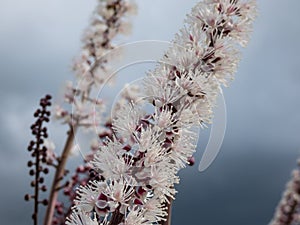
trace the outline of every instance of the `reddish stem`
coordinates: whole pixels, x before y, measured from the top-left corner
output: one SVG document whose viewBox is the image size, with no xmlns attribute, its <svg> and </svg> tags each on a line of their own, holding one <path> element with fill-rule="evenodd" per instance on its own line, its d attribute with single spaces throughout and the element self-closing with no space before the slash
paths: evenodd
<svg viewBox="0 0 300 225">
<path fill-rule="evenodd" d="M 56 170 L 55 175 L 53 180 L 49 198 L 49 202 L 46 213 L 44 221 L 44 225 L 51 225 L 54 214 L 55 204 L 57 200 L 59 187 L 60 187 L 60 182 L 64 176 L 65 166 L 71 150 L 73 145 L 75 135 L 77 128 L 77 126 L 72 127 L 71 125 L 68 133 L 68 137 L 62 154 L 59 160 L 58 166 Z"/>
</svg>

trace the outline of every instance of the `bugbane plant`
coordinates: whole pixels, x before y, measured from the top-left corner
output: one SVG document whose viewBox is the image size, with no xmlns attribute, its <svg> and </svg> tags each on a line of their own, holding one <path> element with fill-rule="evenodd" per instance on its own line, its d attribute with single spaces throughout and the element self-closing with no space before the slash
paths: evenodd
<svg viewBox="0 0 300 225">
<path fill-rule="evenodd" d="M 106 53 L 114 48 L 113 39 L 120 34 L 128 34 L 130 27 L 129 16 L 135 13 L 136 7 L 134 2 L 130 0 L 97 0 L 97 6 L 91 18 L 89 26 L 84 33 L 82 40 L 83 43 L 80 54 L 75 60 L 73 66 L 73 70 L 76 76 L 76 86 L 71 82 L 67 83 L 64 96 L 65 105 L 57 105 L 55 111 L 55 117 L 69 126 L 67 137 L 62 153 L 58 154 L 54 152 L 54 144 L 42 133 L 34 127 L 35 134 L 37 140 L 30 143 L 29 149 L 35 152 L 31 154 L 36 157 L 37 161 L 28 163 L 28 166 L 33 166 L 37 167 L 36 172 L 32 169 L 29 173 L 37 178 L 30 184 L 35 187 L 35 195 L 26 195 L 25 200 L 35 199 L 35 209 L 33 217 L 35 224 L 39 223 L 37 212 L 39 202 L 40 203 L 48 204 L 44 220 L 44 225 L 57 224 L 64 224 L 66 217 L 70 211 L 70 206 L 64 206 L 58 199 L 58 195 L 59 191 L 65 188 L 74 188 L 85 180 L 89 180 L 90 174 L 88 165 L 81 166 L 86 169 L 77 169 L 76 173 L 82 174 L 81 181 L 73 179 L 72 183 L 63 181 L 64 177 L 68 172 L 65 167 L 70 154 L 74 146 L 74 136 L 79 128 L 89 128 L 97 126 L 102 126 L 107 127 L 107 123 L 102 121 L 101 115 L 105 108 L 104 101 L 92 97 L 91 93 L 106 80 L 106 76 L 110 73 L 108 63 L 112 58 L 105 57 Z M 39 184 L 44 182 L 44 178 L 39 176 L 42 172 L 47 170 L 40 167 L 47 157 L 47 164 L 52 166 L 55 170 L 54 176 L 48 199 L 41 201 L 36 193 L 41 189 L 46 192 L 46 186 L 39 187 Z M 72 193 L 65 190 L 65 194 L 73 201 Z M 48 114 L 41 114 L 46 119 L 40 118 L 37 122 L 46 121 Z M 44 101 L 50 101 L 47 97 Z M 103 135 L 102 131 L 98 135 Z M 97 117 L 97 121 L 93 120 Z M 97 115 L 95 118 L 95 111 Z"/>
<path fill-rule="evenodd" d="M 300 171 L 299 167 L 300 165 L 300 161 L 298 161 L 298 168 L 293 171 L 291 180 L 287 183 L 286 188 L 278 205 L 273 218 L 269 225 L 295 225 L 300 224 Z"/>
<path fill-rule="evenodd" d="M 170 215 L 169 210 L 176 193 L 174 185 L 179 183 L 178 171 L 187 165 L 195 150 L 197 137 L 193 127 L 202 127 L 211 122 L 217 97 L 222 87 L 228 85 L 233 76 L 240 58 L 239 51 L 239 46 L 246 46 L 256 12 L 256 6 L 255 1 L 223 0 L 205 0 L 194 7 L 185 21 L 185 25 L 175 37 L 170 48 L 166 52 L 156 68 L 148 73 L 144 80 L 139 99 L 135 101 L 129 101 L 121 106 L 114 115 L 112 122 L 113 135 L 99 148 L 90 164 L 102 179 L 92 181 L 78 189 L 75 206 L 67 224 L 71 225 L 106 224 L 114 225 L 165 224 L 170 224 Z"/>
<path fill-rule="evenodd" d="M 45 219 L 45 224 L 51 224 L 51 218 L 53 214 L 54 208 L 56 206 L 58 214 L 63 214 L 63 216 L 59 221 L 64 222 L 65 217 L 70 213 L 68 209 L 63 213 L 60 203 L 56 202 L 57 196 L 57 190 L 59 187 L 59 180 L 61 179 L 67 159 L 73 146 L 74 136 L 78 128 L 82 127 L 87 128 L 98 126 L 102 126 L 101 119 L 101 114 L 104 110 L 105 106 L 101 100 L 95 98 L 91 96 L 92 91 L 100 85 L 104 83 L 109 73 L 109 67 L 107 64 L 111 58 L 105 57 L 106 53 L 114 48 L 112 41 L 118 34 L 122 33 L 127 34 L 130 27 L 128 16 L 135 13 L 135 2 L 128 0 L 98 0 L 96 8 L 91 19 L 90 25 L 85 32 L 83 36 L 83 45 L 80 55 L 75 60 L 73 67 L 77 81 L 75 86 L 70 82 L 68 82 L 65 93 L 65 101 L 73 106 L 71 111 L 65 110 L 62 106 L 57 106 L 56 111 L 56 117 L 60 119 L 69 126 L 68 138 L 57 168 L 49 198 L 51 204 L 48 207 Z M 67 182 L 65 186 L 69 186 L 71 182 Z M 88 175 L 88 168 L 84 172 Z"/>
</svg>

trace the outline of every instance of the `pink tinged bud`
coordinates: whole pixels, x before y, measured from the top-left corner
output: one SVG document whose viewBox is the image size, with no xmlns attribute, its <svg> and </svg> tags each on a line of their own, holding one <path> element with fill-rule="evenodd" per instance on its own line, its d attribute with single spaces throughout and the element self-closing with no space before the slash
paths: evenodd
<svg viewBox="0 0 300 225">
<path fill-rule="evenodd" d="M 142 128 L 142 126 L 140 125 L 138 126 L 137 126 L 135 130 L 139 132 L 141 132 Z"/>
<path fill-rule="evenodd" d="M 85 172 L 89 172 L 91 170 L 91 166 L 87 165 L 86 164 L 84 168 Z"/>
<path fill-rule="evenodd" d="M 195 159 L 192 155 L 192 157 L 189 157 L 188 160 L 189 165 L 192 166 L 195 164 Z"/>
<path fill-rule="evenodd" d="M 68 196 L 68 194 L 69 196 L 71 192 L 69 188 L 65 189 L 64 190 L 64 194 Z"/>
<path fill-rule="evenodd" d="M 191 34 L 189 35 L 190 41 L 194 42 L 194 39 L 192 35 Z"/>
<path fill-rule="evenodd" d="M 105 138 L 111 134 L 108 132 L 103 132 L 99 134 L 98 135 L 100 139 L 101 139 Z"/>
<path fill-rule="evenodd" d="M 78 180 L 78 176 L 77 175 L 73 175 L 71 179 L 75 182 Z"/>
<path fill-rule="evenodd" d="M 60 215 L 64 214 L 63 213 L 63 209 L 60 207 L 61 208 L 57 208 L 57 213 Z"/>
<path fill-rule="evenodd" d="M 168 136 L 172 136 L 173 134 L 173 132 L 171 131 L 167 131 L 166 134 Z"/>
<path fill-rule="evenodd" d="M 223 12 L 223 9 L 222 4 L 219 4 L 217 8 L 217 9 L 219 12 Z"/>
<path fill-rule="evenodd" d="M 170 148 L 172 145 L 172 141 L 171 140 L 167 138 L 164 142 L 163 147 L 166 148 Z"/>
<path fill-rule="evenodd" d="M 108 198 L 105 194 L 101 193 L 98 198 L 98 200 L 101 200 L 108 201 Z"/>
<path fill-rule="evenodd" d="M 56 202 L 55 204 L 55 208 L 61 207 L 62 205 L 62 203 L 60 202 Z"/>
<path fill-rule="evenodd" d="M 131 150 L 131 146 L 129 145 L 127 145 L 122 148 L 126 151 L 130 151 Z"/>
<path fill-rule="evenodd" d="M 143 205 L 143 202 L 139 199 L 136 198 L 134 201 L 134 204 L 137 205 Z"/>
<path fill-rule="evenodd" d="M 142 196 L 147 193 L 147 191 L 141 187 L 139 187 L 137 191 L 137 194 L 140 196 Z"/>
<path fill-rule="evenodd" d="M 52 222 L 54 224 L 52 225 L 56 225 L 60 223 L 59 222 L 57 218 L 54 218 Z"/>
<path fill-rule="evenodd" d="M 79 165 L 81 166 L 77 167 L 76 172 L 78 173 L 82 173 L 86 170 L 85 169 L 83 165 Z"/>
</svg>

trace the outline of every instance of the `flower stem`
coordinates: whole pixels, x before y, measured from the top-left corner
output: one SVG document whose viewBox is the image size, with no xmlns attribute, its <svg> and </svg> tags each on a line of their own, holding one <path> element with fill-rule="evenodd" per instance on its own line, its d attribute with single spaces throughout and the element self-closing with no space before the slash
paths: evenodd
<svg viewBox="0 0 300 225">
<path fill-rule="evenodd" d="M 166 216 L 166 220 L 164 221 L 162 221 L 162 225 L 171 225 L 172 208 L 172 204 L 173 200 L 170 198 L 169 197 L 169 202 L 171 203 L 167 204 L 167 211 L 168 215 Z"/>
<path fill-rule="evenodd" d="M 56 170 L 55 173 L 49 197 L 49 202 L 45 216 L 44 221 L 44 225 L 50 225 L 52 224 L 52 220 L 54 213 L 55 205 L 58 195 L 58 187 L 60 187 L 60 182 L 64 175 L 65 167 L 68 157 L 73 145 L 75 135 L 77 128 L 77 126 L 72 127 L 70 124 L 70 129 L 68 132 L 68 136 L 61 156 Z"/>
<path fill-rule="evenodd" d="M 124 215 L 119 212 L 119 210 L 116 210 L 113 214 L 110 222 L 109 225 L 117 225 L 121 223 L 124 216 Z"/>
<path fill-rule="evenodd" d="M 35 155 L 36 159 L 35 168 L 35 191 L 34 208 L 34 213 L 33 215 L 34 225 L 38 225 L 38 216 L 39 192 L 39 182 L 40 174 L 39 170 L 40 166 L 40 157 L 39 153 L 40 145 L 40 140 L 38 137 L 37 142 L 37 143 Z M 38 127 L 38 128 L 39 133 L 42 127 L 42 122 L 41 122 Z"/>
</svg>

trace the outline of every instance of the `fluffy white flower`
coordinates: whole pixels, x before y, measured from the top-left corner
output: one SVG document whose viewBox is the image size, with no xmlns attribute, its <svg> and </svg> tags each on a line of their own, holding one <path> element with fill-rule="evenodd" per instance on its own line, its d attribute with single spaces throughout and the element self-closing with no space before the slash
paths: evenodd
<svg viewBox="0 0 300 225">
<path fill-rule="evenodd" d="M 177 172 L 176 168 L 174 167 L 170 164 L 166 162 L 159 162 L 161 163 L 157 163 L 157 165 L 151 167 L 151 176 L 150 183 L 149 183 L 152 187 L 154 191 L 155 196 L 158 196 L 162 201 L 163 202 L 169 202 L 168 198 L 173 198 L 174 200 L 174 197 L 177 191 L 175 190 L 174 185 L 175 184 L 179 183 L 179 179 L 176 174 Z"/>
<path fill-rule="evenodd" d="M 122 177 L 127 177 L 130 173 L 129 171 L 131 167 L 132 162 L 128 161 L 126 157 L 122 157 L 124 152 L 123 147 L 120 143 L 112 141 L 108 141 L 105 145 L 101 146 L 100 150 L 95 154 L 94 158 L 91 162 L 91 165 L 100 171 L 101 175 L 108 179 L 119 179 Z"/>
<path fill-rule="evenodd" d="M 126 215 L 125 221 L 119 225 L 149 225 L 151 224 L 147 222 L 143 215 L 143 212 L 137 208 L 132 210 Z"/>
<path fill-rule="evenodd" d="M 178 135 L 176 135 L 172 144 L 171 149 L 169 156 L 174 164 L 175 167 L 179 169 L 184 168 L 185 166 L 188 162 L 188 158 L 190 158 L 196 150 L 198 133 L 189 129 L 184 128 L 180 130 Z"/>
<path fill-rule="evenodd" d="M 71 216 L 67 219 L 66 224 L 69 225 L 104 225 L 103 223 L 99 224 L 96 219 L 91 219 L 89 215 L 85 213 L 80 210 L 76 210 L 72 212 Z"/>
<path fill-rule="evenodd" d="M 144 213 L 144 217 L 147 218 L 148 221 L 152 223 L 157 223 L 165 219 L 165 217 L 167 214 L 166 209 L 167 211 L 167 207 L 163 204 L 161 204 L 161 200 L 157 197 L 153 197 L 153 198 L 146 199 L 145 203 L 143 205 Z"/>
<path fill-rule="evenodd" d="M 134 188 L 136 184 L 135 180 L 133 179 L 122 179 L 122 178 L 118 180 L 111 180 L 111 181 L 107 186 L 107 187 L 104 192 L 108 197 L 112 199 L 112 201 L 113 201 L 122 206 L 128 206 L 129 201 L 132 197 L 135 191 Z"/>
<path fill-rule="evenodd" d="M 80 186 L 78 190 L 77 191 L 77 196 L 75 202 L 77 210 L 78 209 L 85 212 L 92 212 L 92 211 L 96 206 L 98 199 L 101 190 L 95 188 L 94 184 L 90 183 L 88 185 L 84 186 Z"/>
<path fill-rule="evenodd" d="M 164 160 L 166 152 L 164 148 L 162 147 L 163 141 L 164 140 L 160 140 L 162 135 L 161 132 L 149 128 L 147 129 L 142 129 L 140 136 L 138 140 L 139 144 L 139 149 L 138 151 L 145 153 L 145 156 L 143 160 L 145 168 L 146 167 L 148 167 L 157 163 Z"/>
<path fill-rule="evenodd" d="M 122 105 L 120 109 L 116 111 L 113 121 L 113 127 L 116 132 L 123 138 L 126 140 L 130 140 L 135 131 L 139 128 L 141 119 L 145 116 L 145 112 L 140 108 L 138 106 L 131 102 L 130 104 L 126 105 Z"/>
<path fill-rule="evenodd" d="M 163 130 L 165 129 L 168 130 L 173 130 L 176 125 L 177 121 L 176 115 L 172 113 L 172 106 L 170 109 L 165 107 L 160 109 L 159 108 L 155 108 L 155 112 L 153 116 L 153 120 L 155 125 L 159 128 Z"/>
<path fill-rule="evenodd" d="M 144 83 L 146 94 L 150 100 L 154 101 L 155 105 L 157 106 L 161 106 L 166 104 L 167 103 L 172 103 L 176 102 L 181 99 L 184 95 L 181 91 L 180 87 L 174 85 L 170 82 L 169 77 L 175 77 L 176 75 L 176 71 L 171 70 L 168 65 L 164 65 L 160 68 L 158 68 L 153 72 L 149 72 L 146 78 Z M 159 71 L 157 70 L 162 69 Z"/>
</svg>

